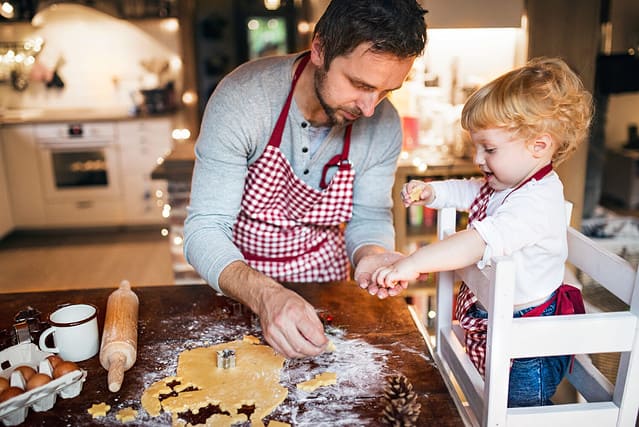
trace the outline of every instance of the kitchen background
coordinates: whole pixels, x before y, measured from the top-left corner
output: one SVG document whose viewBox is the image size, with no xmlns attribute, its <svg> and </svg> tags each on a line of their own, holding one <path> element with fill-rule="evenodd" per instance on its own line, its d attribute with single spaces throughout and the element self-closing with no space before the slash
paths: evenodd
<svg viewBox="0 0 639 427">
<path fill-rule="evenodd" d="M 171 153 L 188 166 L 192 159 L 192 145 L 197 137 L 201 114 L 209 95 L 222 77 L 240 63 L 262 55 L 297 51 L 309 45 L 314 25 L 329 1 L 325 0 L 109 0 L 62 1 L 0 0 L 0 236 L 13 243 L 15 236 L 84 235 L 94 236 L 98 228 L 127 234 L 147 229 L 164 245 L 170 244 L 174 259 L 182 242 L 174 218 L 183 218 L 183 206 L 172 204 L 169 192 L 189 191 L 168 179 L 154 179 L 151 174 Z M 606 157 L 630 143 L 639 119 L 639 6 L 635 0 L 586 0 L 581 2 L 538 0 L 423 0 L 428 26 L 428 46 L 423 57 L 418 58 L 406 84 L 391 97 L 404 119 L 406 151 L 400 163 L 421 171 L 458 163 L 469 155 L 465 140 L 456 123 L 464 100 L 475 87 L 537 55 L 561 55 L 580 72 L 587 87 L 596 92 L 598 113 L 589 146 L 560 169 L 569 199 L 575 201 L 576 224 L 597 215 L 601 194 L 608 195 L 630 210 L 639 207 L 639 160 L 625 152 L 615 160 L 614 173 L 606 178 Z M 0 239 L 0 266 L 3 252 Z"/>
</svg>

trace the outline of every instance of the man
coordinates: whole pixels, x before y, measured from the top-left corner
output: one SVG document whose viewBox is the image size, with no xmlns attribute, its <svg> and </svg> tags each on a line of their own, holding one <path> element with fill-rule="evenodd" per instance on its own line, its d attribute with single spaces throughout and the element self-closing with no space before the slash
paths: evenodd
<svg viewBox="0 0 639 427">
<path fill-rule="evenodd" d="M 280 282 L 322 282 L 347 279 L 350 261 L 355 268 L 354 279 L 365 288 L 374 269 L 402 257 L 394 251 L 391 190 L 401 145 L 401 128 L 398 115 L 386 96 L 402 85 L 415 59 L 423 50 L 426 38 L 425 12 L 415 0 L 333 0 L 316 25 L 310 52 L 280 57 L 270 57 L 243 64 L 222 80 L 207 104 L 197 145 L 190 204 L 185 225 L 185 258 L 212 287 L 250 307 L 260 318 L 265 340 L 278 352 L 290 358 L 321 354 L 328 341 L 314 308 L 300 296 L 282 286 Z"/>
</svg>

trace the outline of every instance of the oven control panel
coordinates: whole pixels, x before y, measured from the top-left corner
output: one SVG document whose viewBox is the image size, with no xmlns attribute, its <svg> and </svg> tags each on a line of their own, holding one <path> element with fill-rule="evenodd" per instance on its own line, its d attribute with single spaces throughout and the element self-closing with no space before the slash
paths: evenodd
<svg viewBox="0 0 639 427">
<path fill-rule="evenodd" d="M 115 138 L 115 131 L 114 124 L 109 122 L 84 122 L 82 123 L 56 123 L 42 124 L 35 127 L 35 134 L 36 138 L 39 142 L 46 141 L 53 141 L 58 142 L 63 141 L 82 140 L 93 139 L 91 140 L 113 141 Z"/>
</svg>

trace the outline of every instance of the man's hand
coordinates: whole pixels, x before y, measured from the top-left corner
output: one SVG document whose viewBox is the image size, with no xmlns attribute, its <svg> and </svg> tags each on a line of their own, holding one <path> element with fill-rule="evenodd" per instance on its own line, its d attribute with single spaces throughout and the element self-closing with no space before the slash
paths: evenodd
<svg viewBox="0 0 639 427">
<path fill-rule="evenodd" d="M 395 286 L 391 288 L 380 286 L 372 281 L 372 274 L 380 268 L 390 265 L 403 258 L 403 254 L 396 252 L 371 252 L 373 253 L 365 254 L 359 258 L 354 275 L 354 278 L 361 288 L 366 289 L 372 295 L 377 295 L 381 300 L 389 296 L 394 296 L 400 294 L 407 286 L 409 282 L 400 282 Z M 360 251 L 366 249 L 362 248 Z"/>
<path fill-rule="evenodd" d="M 264 295 L 258 311 L 265 340 L 278 352 L 289 358 L 297 358 L 317 355 L 323 352 L 328 342 L 323 326 L 316 313 L 314 308 L 298 294 L 281 286 L 279 289 L 269 289 Z"/>
<path fill-rule="evenodd" d="M 237 261 L 232 263 L 223 270 L 219 278 L 220 287 L 224 294 L 245 304 L 259 316 L 265 340 L 269 343 L 274 350 L 288 358 L 314 356 L 323 352 L 328 342 L 323 326 L 317 315 L 313 306 L 296 293 L 284 287 L 271 278 L 253 269 L 243 262 Z"/>
</svg>

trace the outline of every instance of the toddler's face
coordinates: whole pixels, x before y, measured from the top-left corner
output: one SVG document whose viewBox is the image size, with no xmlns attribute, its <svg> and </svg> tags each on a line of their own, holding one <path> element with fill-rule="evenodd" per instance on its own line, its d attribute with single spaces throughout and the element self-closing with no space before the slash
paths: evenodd
<svg viewBox="0 0 639 427">
<path fill-rule="evenodd" d="M 515 187 L 537 171 L 539 159 L 532 155 L 532 147 L 523 139 L 514 137 L 510 131 L 502 128 L 490 128 L 469 132 L 475 148 L 474 160 L 484 174 L 491 188 L 497 191 Z"/>
</svg>

